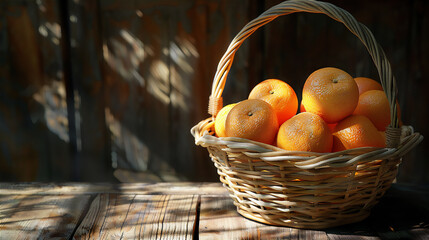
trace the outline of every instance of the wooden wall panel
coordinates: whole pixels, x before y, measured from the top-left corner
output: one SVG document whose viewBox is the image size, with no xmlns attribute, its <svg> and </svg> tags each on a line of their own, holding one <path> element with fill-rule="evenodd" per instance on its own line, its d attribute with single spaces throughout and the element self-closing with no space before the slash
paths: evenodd
<svg viewBox="0 0 429 240">
<path fill-rule="evenodd" d="M 115 2 L 105 2 L 101 4 L 103 37 L 103 52 L 105 68 L 107 121 L 112 137 L 112 151 L 117 158 L 119 167 L 142 171 L 165 172 L 178 175 L 181 179 L 196 180 L 218 179 L 214 169 L 206 151 L 195 146 L 189 131 L 192 126 L 207 116 L 207 106 L 211 83 L 218 61 L 223 53 L 218 49 L 226 50 L 229 40 L 247 21 L 247 5 L 222 1 L 218 2 L 166 1 L 156 3 L 148 1 L 136 1 L 134 5 L 119 5 Z M 248 87 L 245 68 L 246 60 L 246 49 L 241 52 L 241 60 L 236 62 L 238 67 L 231 75 L 235 79 L 230 84 L 229 94 L 236 100 L 245 97 Z"/>
<path fill-rule="evenodd" d="M 70 142 L 74 141 L 69 134 L 69 126 L 74 123 L 69 122 L 67 109 L 66 90 L 64 71 L 62 45 L 61 20 L 63 14 L 59 8 L 58 1 L 52 0 L 36 1 L 37 7 L 33 1 L 29 1 L 29 11 L 37 14 L 31 20 L 34 29 L 37 33 L 38 49 L 40 52 L 40 60 L 43 79 L 41 88 L 33 96 L 37 103 L 44 108 L 44 117 L 40 123 L 48 129 L 43 129 L 40 135 L 45 136 L 46 142 L 41 141 L 37 139 L 38 135 L 34 135 L 31 144 L 37 144 L 38 148 L 38 152 L 42 154 L 46 151 L 47 157 L 41 156 L 41 163 L 47 159 L 49 173 L 45 177 L 42 171 L 38 178 L 45 178 L 56 181 L 64 181 L 70 179 L 72 174 L 71 170 L 73 163 L 73 154 L 70 148 Z M 39 166 L 39 172 L 47 168 L 41 164 Z M 28 76 L 29 82 L 31 84 L 33 76 Z M 31 116 L 34 113 L 30 112 Z"/>
<path fill-rule="evenodd" d="M 68 1 L 68 8 L 69 10 L 70 38 L 71 78 L 74 88 L 77 133 L 77 153 L 75 166 L 78 170 L 76 178 L 88 181 L 113 181 L 113 170 L 111 162 L 110 143 L 109 145 L 110 137 L 107 131 L 105 113 L 104 88 L 105 89 L 103 68 L 102 61 L 102 42 L 99 5 L 97 1 Z"/>
<path fill-rule="evenodd" d="M 129 8 L 125 5 L 110 11 L 110 4 L 104 3 L 101 7 L 101 23 L 103 34 L 103 52 L 105 75 L 104 81 L 105 85 L 106 117 L 111 136 L 112 151 L 120 168 L 126 168 L 138 171 L 144 171 L 151 168 L 157 171 L 169 169 L 168 160 L 170 156 L 170 148 L 168 136 L 170 124 L 169 115 L 170 93 L 169 70 L 169 42 L 168 21 L 164 12 L 153 8 L 140 10 L 136 8 Z"/>
<path fill-rule="evenodd" d="M 3 1 L 1 11 L 2 52 L 3 56 L 0 80 L 2 86 L 1 91 L 0 144 L 2 150 L 0 154 L 0 180 L 31 181 L 37 179 L 46 179 L 60 180 L 68 177 L 71 161 L 68 147 L 67 116 L 65 98 L 65 88 L 61 72 L 61 53 L 59 45 L 59 32 L 61 28 L 58 23 L 59 14 L 54 1 L 40 1 L 36 3 L 32 1 Z"/>
<path fill-rule="evenodd" d="M 162 178 L 170 174 L 176 180 L 217 181 L 218 177 L 205 149 L 194 145 L 194 140 L 189 132 L 191 127 L 208 116 L 207 107 L 212 81 L 218 63 L 235 34 L 248 22 L 281 0 L 249 1 L 180 0 L 86 1 L 79 0 L 67 1 L 66 14 L 59 0 L 19 1 L 0 1 L 0 180 L 50 180 L 115 181 L 113 171 L 116 167 Z M 292 85 L 300 99 L 302 86 L 307 76 L 316 69 L 327 66 L 337 66 L 356 76 L 367 76 L 377 79 L 377 72 L 365 48 L 343 25 L 325 16 L 316 14 L 297 13 L 279 18 L 253 34 L 238 50 L 228 78 L 223 96 L 225 105 L 245 99 L 251 89 L 259 82 L 267 78 L 281 78 Z M 429 83 L 424 79 L 428 74 L 428 46 L 429 4 L 423 0 L 401 1 L 347 1 L 331 0 L 332 3 L 345 9 L 370 28 L 388 56 L 399 85 L 399 100 L 404 123 L 411 125 L 425 136 L 429 135 L 427 124 L 429 95 L 425 93 Z M 428 183 L 428 143 L 426 140 L 404 158 L 397 181 L 418 184 Z M 69 41 L 60 38 L 64 18 L 69 26 Z M 66 86 L 64 72 L 66 60 L 70 61 L 70 72 Z M 74 118 L 69 124 L 67 104 L 73 104 Z M 63 59 L 64 44 L 70 44 L 70 59 Z M 67 94 L 73 93 L 74 98 L 66 101 Z M 69 137 L 69 129 L 76 132 Z"/>
<path fill-rule="evenodd" d="M 207 117 L 208 99 L 211 89 L 211 83 L 219 60 L 223 54 L 233 36 L 247 21 L 247 5 L 229 1 L 207 2 L 202 1 L 191 5 L 187 8 L 182 8 L 178 11 L 173 12 L 170 46 L 170 79 L 172 88 L 170 93 L 171 105 L 171 121 L 170 136 L 172 156 L 172 165 L 180 172 L 192 180 L 204 181 L 206 179 L 217 179 L 216 173 L 205 149 L 200 149 L 193 144 L 194 140 L 189 131 L 195 124 Z M 243 48 L 236 63 L 237 69 L 230 73 L 229 89 L 225 93 L 225 101 L 235 101 L 246 97 L 248 82 L 246 69 L 247 49 Z"/>
</svg>

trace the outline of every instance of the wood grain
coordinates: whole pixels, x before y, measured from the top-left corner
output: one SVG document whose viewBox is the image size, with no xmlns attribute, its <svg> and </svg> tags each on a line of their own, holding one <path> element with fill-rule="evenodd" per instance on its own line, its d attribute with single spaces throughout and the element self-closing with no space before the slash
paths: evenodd
<svg viewBox="0 0 429 240">
<path fill-rule="evenodd" d="M 29 114 L 24 111 L 23 106 L 27 105 L 30 96 L 24 97 L 19 93 L 22 91 L 21 86 L 33 86 L 34 90 L 40 88 L 43 82 L 43 74 L 37 40 L 37 35 L 35 30 L 32 25 L 30 11 L 25 6 L 8 4 L 2 9 L 3 13 L 2 35 L 5 40 L 3 44 L 7 47 L 8 51 L 2 53 L 7 57 L 3 63 L 8 65 L 2 72 L 0 80 L 3 86 L 0 90 L 2 98 L 0 111 L 1 111 L 0 125 L 2 130 L 0 132 L 0 143 L 2 148 L 9 151 L 2 151 L 0 156 L 0 177 L 4 179 L 18 179 L 22 181 L 30 181 L 37 176 L 36 170 L 41 160 L 37 146 L 32 145 L 30 139 L 34 139 L 34 134 L 41 133 L 36 130 L 26 127 L 26 118 Z"/>
<path fill-rule="evenodd" d="M 83 209 L 89 204 L 90 196 L 86 194 L 77 196 L 71 195 L 0 195 L 0 239 L 68 239 L 73 233 L 73 231 L 77 225 Z"/>
<path fill-rule="evenodd" d="M 2 1 L 2 14 L 0 31 L 2 36 L 2 48 L 7 50 L 1 52 L 4 57 L 0 64 L 0 82 L 1 86 L 0 91 L 0 148 L 4 149 L 0 155 L 0 180 L 28 181 L 67 178 L 70 174 L 71 159 L 68 144 L 69 139 L 67 125 L 67 106 L 65 100 L 65 89 L 62 72 L 61 57 L 59 16 L 56 1 L 40 1 L 38 6 L 34 1 Z M 53 156 L 64 156 L 61 160 Z"/>
<path fill-rule="evenodd" d="M 429 226 L 428 189 L 399 185 L 394 185 L 379 204 L 375 206 L 370 217 L 361 222 L 322 230 L 312 230 L 270 226 L 247 219 L 238 214 L 231 200 L 220 184 L 203 183 L 143 184 L 122 184 L 118 185 L 100 184 L 84 184 L 0 183 L 0 239 L 202 239 L 349 239 L 427 239 Z"/>
<path fill-rule="evenodd" d="M 168 183 L 155 183 L 157 184 L 139 183 L 113 184 L 101 183 L 52 183 L 48 184 L 44 183 L 0 183 L 0 195 L 21 194 L 43 195 L 72 194 L 96 194 L 100 193 L 117 194 L 128 194 L 151 195 L 163 195 L 167 194 L 172 195 L 182 195 L 187 194 L 192 195 L 196 193 L 200 195 L 228 196 L 226 189 L 219 183 L 210 183 L 170 182 Z"/>
<path fill-rule="evenodd" d="M 112 165 L 107 164 L 111 159 L 111 149 L 109 145 L 110 136 L 107 130 L 105 112 L 104 89 L 104 75 L 102 45 L 103 38 L 100 20 L 100 11 L 98 1 L 68 1 L 69 7 L 70 23 L 70 38 L 71 36 L 70 57 L 72 74 L 69 80 L 73 82 L 76 99 L 75 104 L 77 119 L 76 118 L 77 132 L 77 156 L 75 165 L 78 170 L 77 179 L 86 179 L 86 181 L 114 181 Z"/>
<path fill-rule="evenodd" d="M 199 239 L 280 239 L 328 239 L 328 237 L 324 231 L 306 230 L 300 230 L 291 228 L 270 226 L 247 219 L 241 216 L 237 213 L 236 208 L 233 204 L 231 199 L 216 197 L 201 197 L 201 204 L 199 230 Z"/>
<path fill-rule="evenodd" d="M 163 239 L 167 238 L 172 239 L 191 239 L 193 232 L 193 226 L 196 216 L 196 210 L 197 196 L 189 195 L 128 195 L 106 194 L 99 194 L 94 200 L 85 218 L 77 230 L 74 239 Z"/>
</svg>

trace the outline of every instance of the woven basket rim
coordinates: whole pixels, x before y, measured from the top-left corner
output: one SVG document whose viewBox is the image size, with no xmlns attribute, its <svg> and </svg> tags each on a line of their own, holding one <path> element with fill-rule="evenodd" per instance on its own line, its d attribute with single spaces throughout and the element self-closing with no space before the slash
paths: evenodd
<svg viewBox="0 0 429 240">
<path fill-rule="evenodd" d="M 334 152 L 321 153 L 315 152 L 293 151 L 285 150 L 272 145 L 267 144 L 247 139 L 235 137 L 216 137 L 212 129 L 207 129 L 207 127 L 213 128 L 213 119 L 209 118 L 202 121 L 191 129 L 191 133 L 195 139 L 195 144 L 205 147 L 216 146 L 222 146 L 222 150 L 228 152 L 239 152 L 254 160 L 261 160 L 269 163 L 281 161 L 286 161 L 293 162 L 297 168 L 306 169 L 313 169 L 323 167 L 341 167 L 374 160 L 379 159 L 379 160 L 401 158 L 423 140 L 423 136 L 414 131 L 413 127 L 404 125 L 400 128 L 402 131 L 400 144 L 396 148 L 363 147 Z"/>
</svg>

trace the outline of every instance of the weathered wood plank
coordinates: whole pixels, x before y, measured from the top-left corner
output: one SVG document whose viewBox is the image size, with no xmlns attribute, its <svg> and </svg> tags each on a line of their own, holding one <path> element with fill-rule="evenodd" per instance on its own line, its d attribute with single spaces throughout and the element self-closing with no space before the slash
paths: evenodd
<svg viewBox="0 0 429 240">
<path fill-rule="evenodd" d="M 100 15 L 103 43 L 103 68 L 106 123 L 111 135 L 111 154 L 114 167 L 143 171 L 150 170 L 155 172 L 168 170 L 173 171 L 168 161 L 171 157 L 169 135 L 170 123 L 169 106 L 171 102 L 169 95 L 170 91 L 169 66 L 169 47 L 172 36 L 169 35 L 169 10 L 155 4 L 151 7 L 140 9 L 136 7 L 131 9 L 120 8 L 111 10 L 109 6 L 116 3 L 105 2 L 101 6 Z"/>
<path fill-rule="evenodd" d="M 120 168 L 129 168 L 137 171 L 172 172 L 187 180 L 198 181 L 217 180 L 216 172 L 205 150 L 194 145 L 189 130 L 193 125 L 207 116 L 208 97 L 216 66 L 228 43 L 247 21 L 247 3 L 224 1 L 215 2 L 169 1 L 152 2 L 148 1 L 137 1 L 133 4 L 120 4 L 116 1 L 101 2 L 101 22 L 103 37 L 103 47 L 106 106 L 106 117 L 108 128 L 112 135 L 112 161 Z M 231 78 L 235 80 L 229 82 L 226 93 L 228 101 L 237 101 L 247 97 L 248 90 L 246 65 L 247 47 L 243 47 L 231 72 Z"/>
<path fill-rule="evenodd" d="M 170 96 L 171 101 L 170 108 L 171 124 L 170 128 L 171 164 L 178 171 L 194 181 L 204 181 L 217 179 L 216 173 L 205 149 L 196 149 L 193 143 L 193 139 L 188 130 L 207 116 L 208 97 L 211 90 L 211 81 L 214 76 L 218 62 L 226 49 L 229 42 L 247 21 L 248 2 L 224 1 L 209 2 L 205 1 L 192 3 L 185 1 L 178 6 L 169 9 L 170 20 L 169 25 L 169 32 L 171 37 L 169 46 Z M 248 74 L 245 67 L 248 53 L 248 47 L 244 47 L 238 54 L 230 74 L 230 80 L 227 85 L 225 102 L 235 102 L 247 98 Z"/>
<path fill-rule="evenodd" d="M 215 195 L 228 196 L 227 192 L 220 183 L 207 183 L 171 182 L 155 183 L 157 184 L 139 183 L 116 184 L 96 183 L 52 183 L 48 184 L 44 183 L 0 183 L 0 195 L 21 194 L 45 195 L 70 194 L 95 194 L 99 193 L 122 194 L 134 194 L 149 195 L 147 194 L 160 195 L 166 194 L 175 195 L 182 195 L 186 194 L 191 195 L 195 194 L 206 195 Z"/>
<path fill-rule="evenodd" d="M 217 183 L 170 183 L 148 184 L 121 184 L 117 185 L 72 183 L 66 184 L 19 183 L 21 184 L 0 183 L 0 239 L 68 238 L 69 239 L 118 238 L 130 239 L 134 238 L 155 239 L 169 238 L 176 239 L 189 239 L 198 235 L 202 239 L 324 239 L 426 239 L 428 235 L 429 213 L 428 201 L 429 193 L 428 188 L 418 188 L 395 184 L 374 208 L 371 216 L 362 222 L 318 231 L 269 226 L 252 221 L 242 217 L 237 213 L 234 205 L 221 185 Z"/>
<path fill-rule="evenodd" d="M 233 204 L 231 199 L 218 197 L 202 197 L 201 199 L 199 231 L 199 239 L 329 239 L 324 231 L 306 230 L 300 229 L 300 230 L 291 228 L 270 226 L 246 219 L 237 213 L 236 208 Z"/>
<path fill-rule="evenodd" d="M 43 180 L 59 181 L 63 179 L 71 180 L 71 171 L 73 163 L 73 150 L 69 147 L 74 144 L 75 139 L 71 135 L 69 129 L 75 123 L 69 117 L 67 98 L 67 88 L 65 80 L 67 74 L 63 57 L 67 57 L 62 50 L 64 43 L 64 37 L 61 31 L 63 28 L 63 24 L 61 20 L 63 14 L 60 10 L 60 5 L 58 1 L 52 0 L 45 0 L 38 3 L 33 3 L 29 4 L 29 10 L 38 15 L 32 17 L 33 29 L 38 33 L 36 42 L 40 56 L 40 61 L 43 80 L 37 91 L 33 96 L 34 100 L 40 105 L 44 112 L 44 117 L 41 122 L 46 126 L 42 133 L 46 137 L 46 142 L 40 141 L 37 146 L 41 161 L 40 166 L 44 166 L 49 165 L 48 172 L 48 176 L 39 176 Z M 30 84 L 33 83 L 31 75 L 28 80 Z M 27 104 L 32 107 L 32 101 Z M 31 111 L 31 115 L 38 114 Z M 65 158 L 56 158 L 60 155 Z M 47 144 L 50 148 L 45 148 Z M 45 168 L 41 167 L 40 169 L 45 170 Z M 41 110 L 36 108 L 33 110 Z"/>
<path fill-rule="evenodd" d="M 6 59 L 3 59 L 0 80 L 0 124 L 0 148 L 5 149 L 0 152 L 0 179 L 4 180 L 35 181 L 37 174 L 37 167 L 40 163 L 41 159 L 40 149 L 34 144 L 35 140 L 35 135 L 39 135 L 39 139 L 46 137 L 43 131 L 30 127 L 30 122 L 25 120 L 30 118 L 28 111 L 28 105 L 31 95 L 35 93 L 34 89 L 40 88 L 43 82 L 43 73 L 38 46 L 36 29 L 35 31 L 28 8 L 20 4 L 6 4 L 2 3 L 2 20 L 0 29 L 2 37 L 2 48 L 6 48 L 8 51 L 2 51 Z M 41 110 L 33 107 L 33 116 L 37 118 L 37 114 L 44 114 Z M 27 94 L 23 95 L 24 89 L 27 89 Z"/>
<path fill-rule="evenodd" d="M 2 34 L 2 48 L 6 47 L 8 51 L 2 51 L 7 61 L 1 60 L 0 67 L 0 97 L 0 148 L 5 149 L 0 152 L 0 179 L 11 181 L 62 180 L 68 179 L 71 161 L 70 157 L 67 115 L 65 97 L 65 89 L 62 70 L 61 47 L 61 37 L 57 2 L 50 0 L 36 2 L 32 1 L 2 1 L 2 20 L 0 30 Z M 59 155 L 63 156 L 62 160 L 54 157 Z"/>
<path fill-rule="evenodd" d="M 69 6 L 69 15 L 71 51 L 70 55 L 72 67 L 71 81 L 73 81 L 76 101 L 75 104 L 79 134 L 77 146 L 78 156 L 76 165 L 78 169 L 78 179 L 86 181 L 114 181 L 112 165 L 107 163 L 111 160 L 111 156 L 110 147 L 108 143 L 110 136 L 107 131 L 105 115 L 104 88 L 103 56 L 102 49 L 102 31 L 100 21 L 100 16 L 99 1 L 67 1 Z"/>
<path fill-rule="evenodd" d="M 85 218 L 77 230 L 74 239 L 178 239 L 191 239 L 193 234 L 193 227 L 196 217 L 196 213 L 197 195 L 129 195 L 107 194 L 99 194 L 93 202 Z"/>
<path fill-rule="evenodd" d="M 380 238 L 376 233 L 372 232 L 371 228 L 367 224 L 363 223 L 356 223 L 358 224 L 354 224 L 341 227 L 338 227 L 334 229 L 330 229 L 326 230 L 327 235 L 329 239 L 334 240 L 361 240 L 359 239 L 366 240 L 379 240 Z"/>
<path fill-rule="evenodd" d="M 90 195 L 85 194 L 81 195 L 0 195 L 0 239 L 66 239 L 72 235 L 74 230 L 77 225 L 83 210 L 89 203 Z"/>
</svg>

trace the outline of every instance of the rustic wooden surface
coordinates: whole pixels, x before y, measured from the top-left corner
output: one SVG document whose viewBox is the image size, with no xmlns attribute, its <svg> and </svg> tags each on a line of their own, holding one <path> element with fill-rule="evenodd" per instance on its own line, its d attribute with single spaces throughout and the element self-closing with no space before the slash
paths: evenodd
<svg viewBox="0 0 429 240">
<path fill-rule="evenodd" d="M 323 230 L 298 229 L 283 227 L 276 227 L 258 223 L 242 217 L 237 213 L 225 189 L 219 183 L 193 183 L 180 182 L 149 184 L 136 183 L 126 184 L 105 184 L 75 183 L 54 184 L 42 183 L 0 183 L 0 239 L 375 239 L 427 239 L 429 235 L 429 189 L 400 185 L 394 185 L 374 209 L 370 217 L 361 222 Z"/>
<path fill-rule="evenodd" d="M 0 181 L 117 181 L 113 173 L 115 169 L 151 175 L 169 175 L 176 179 L 192 181 L 217 181 L 217 175 L 205 149 L 195 146 L 188 129 L 207 116 L 207 106 L 211 83 L 218 62 L 233 37 L 246 23 L 281 0 L 216 1 L 206 0 L 167 0 L 163 1 L 143 0 L 126 1 L 118 0 L 89 1 L 75 0 L 2 0 L 0 7 Z M 355 76 L 377 77 L 375 69 L 364 47 L 342 25 L 323 15 L 299 13 L 279 18 L 256 32 L 242 45 L 235 58 L 224 93 L 225 104 L 239 101 L 247 97 L 250 89 L 265 78 L 280 78 L 292 85 L 300 97 L 303 82 L 310 73 L 320 67 L 333 66 L 342 68 Z M 371 29 L 391 62 L 399 86 L 399 100 L 404 123 L 411 125 L 425 136 L 429 136 L 428 113 L 428 100 L 429 53 L 429 4 L 426 0 L 358 1 L 329 0 L 345 9 Z M 398 183 L 429 184 L 428 141 L 424 141 L 404 158 L 398 177 Z M 131 181 L 142 178 L 133 176 L 120 181 Z"/>
</svg>

